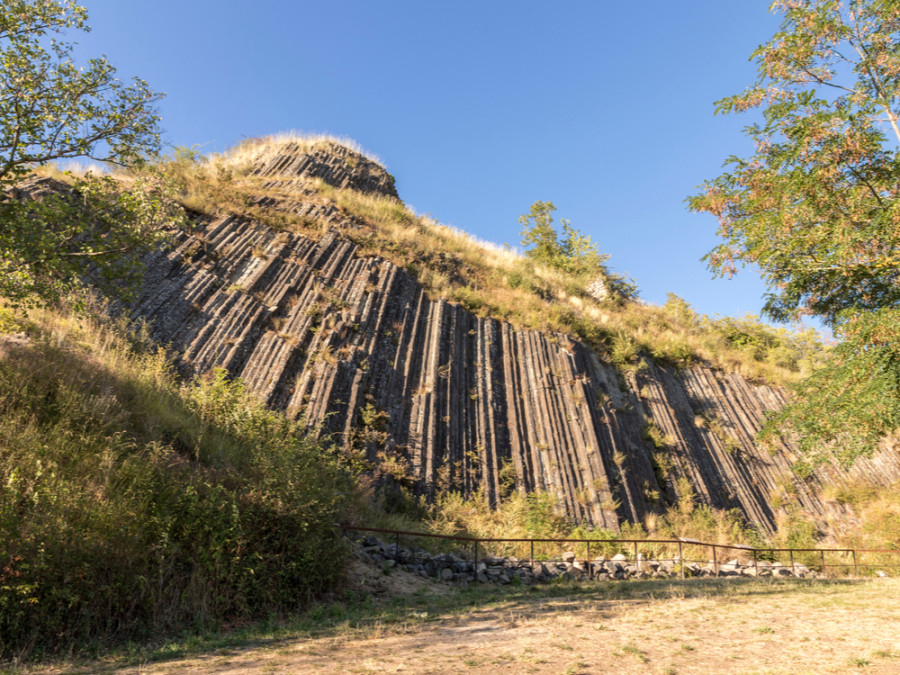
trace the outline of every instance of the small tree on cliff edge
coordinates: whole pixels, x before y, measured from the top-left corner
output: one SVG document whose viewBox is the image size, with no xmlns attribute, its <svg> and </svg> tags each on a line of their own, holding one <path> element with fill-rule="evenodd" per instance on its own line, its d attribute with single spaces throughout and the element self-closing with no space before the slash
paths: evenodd
<svg viewBox="0 0 900 675">
<path fill-rule="evenodd" d="M 552 202 L 537 201 L 533 203 L 528 214 L 520 216 L 518 222 L 523 228 L 521 235 L 525 254 L 539 263 L 585 278 L 591 281 L 601 276 L 617 298 L 621 300 L 635 298 L 639 291 L 631 278 L 610 272 L 606 265 L 610 255 L 599 253 L 596 245 L 589 236 L 572 227 L 568 220 L 561 219 L 563 234 L 561 241 L 554 226 L 554 220 L 552 215 L 556 208 Z"/>
<path fill-rule="evenodd" d="M 900 3 L 896 0 L 777 0 L 770 8 L 785 15 L 780 30 L 754 53 L 759 75 L 756 83 L 744 92 L 717 102 L 717 112 L 732 113 L 761 107 L 763 119 L 745 130 L 757 147 L 751 158 L 729 157 L 726 173 L 704 184 L 700 193 L 689 198 L 690 209 L 715 214 L 723 241 L 705 257 L 712 270 L 720 275 L 735 273 L 738 264 L 757 264 L 771 289 L 763 311 L 778 321 L 809 315 L 823 317 L 841 340 L 828 366 L 800 386 L 795 401 L 766 430 L 771 437 L 777 425 L 797 432 L 808 468 L 835 455 L 846 463 L 873 451 L 880 439 L 900 427 L 900 158 L 897 152 L 900 137 Z"/>
<path fill-rule="evenodd" d="M 158 152 L 161 143 L 155 106 L 161 96 L 152 92 L 144 81 L 136 79 L 128 87 L 115 79 L 115 69 L 103 58 L 92 59 L 82 68 L 71 61 L 72 45 L 57 38 L 68 29 L 88 31 L 86 10 L 71 0 L 4 0 L 0 9 L 0 189 L 4 194 L 0 209 L 0 295 L 18 306 L 50 301 L 78 285 L 78 279 L 87 274 L 106 291 L 119 290 L 137 267 L 121 255 L 154 245 L 161 221 L 173 215 L 160 198 L 160 185 L 146 176 L 135 179 L 127 192 L 119 191 L 108 177 L 77 180 L 71 194 L 51 194 L 35 203 L 10 198 L 10 187 L 26 178 L 35 166 L 58 160 L 86 158 L 121 166 L 130 166 Z"/>
</svg>

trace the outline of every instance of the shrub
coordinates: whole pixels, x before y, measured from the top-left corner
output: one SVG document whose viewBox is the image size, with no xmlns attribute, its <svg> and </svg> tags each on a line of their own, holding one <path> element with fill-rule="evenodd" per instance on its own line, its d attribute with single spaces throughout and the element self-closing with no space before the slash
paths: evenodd
<svg viewBox="0 0 900 675">
<path fill-rule="evenodd" d="M 61 318 L 45 315 L 37 341 L 9 352 L 0 362 L 0 659 L 85 645 L 96 640 L 121 639 L 198 628 L 295 609 L 337 582 L 343 550 L 332 524 L 338 517 L 349 486 L 327 452 L 304 434 L 296 423 L 266 410 L 221 371 L 188 384 L 178 384 L 163 353 L 136 354 L 109 326 L 80 331 Z"/>
</svg>

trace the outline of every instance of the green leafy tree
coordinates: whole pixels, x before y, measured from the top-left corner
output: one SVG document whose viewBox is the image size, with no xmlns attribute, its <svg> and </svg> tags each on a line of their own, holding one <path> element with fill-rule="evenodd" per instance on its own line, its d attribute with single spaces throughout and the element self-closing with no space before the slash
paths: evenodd
<svg viewBox="0 0 900 675">
<path fill-rule="evenodd" d="M 811 314 L 822 318 L 841 340 L 827 366 L 798 388 L 796 402 L 780 415 L 776 423 L 797 432 L 809 467 L 836 455 L 846 463 L 873 450 L 882 437 L 900 426 L 900 158 L 896 152 L 900 141 L 900 3 L 895 0 L 777 0 L 771 7 L 784 15 L 780 30 L 752 54 L 758 66 L 758 81 L 744 92 L 718 101 L 717 112 L 734 113 L 759 107 L 762 118 L 745 130 L 756 146 L 750 158 L 730 157 L 724 174 L 704 184 L 700 193 L 689 198 L 690 209 L 716 215 L 722 242 L 705 258 L 716 273 L 732 275 L 740 264 L 757 264 L 770 288 L 763 312 L 779 321 Z"/>
<path fill-rule="evenodd" d="M 66 30 L 88 31 L 86 10 L 71 0 L 5 0 L 0 7 L 0 188 L 4 196 L 0 209 L 0 295 L 19 305 L 51 301 L 78 284 L 78 279 L 88 276 L 109 291 L 124 288 L 137 267 L 121 258 L 125 253 L 137 253 L 156 243 L 160 224 L 177 214 L 165 204 L 163 181 L 148 175 L 131 181 L 126 192 L 108 177 L 89 176 L 75 181 L 74 189 L 39 190 L 40 199 L 22 199 L 24 193 L 12 188 L 26 180 L 37 165 L 82 157 L 119 166 L 133 166 L 160 150 L 158 119 L 155 106 L 159 98 L 141 79 L 126 85 L 116 79 L 114 67 L 104 58 L 92 59 L 81 67 L 72 61 L 72 45 L 59 38 Z"/>
<path fill-rule="evenodd" d="M 522 225 L 522 242 L 526 255 L 538 262 L 571 274 L 591 279 L 602 277 L 619 298 L 631 298 L 637 295 L 637 288 L 630 279 L 610 272 L 606 265 L 610 255 L 600 253 L 591 238 L 572 227 L 568 220 L 561 218 L 562 234 L 561 240 L 554 224 L 553 213 L 556 208 L 552 202 L 537 201 L 533 203 L 528 214 L 521 215 L 518 222 Z"/>
<path fill-rule="evenodd" d="M 562 253 L 552 215 L 556 208 L 552 202 L 535 201 L 532 205 L 528 214 L 520 216 L 518 222 L 523 228 L 521 233 L 523 246 L 526 250 L 526 255 L 538 262 L 554 267 L 559 266 L 562 257 Z M 567 225 L 565 219 L 562 224 Z"/>
</svg>

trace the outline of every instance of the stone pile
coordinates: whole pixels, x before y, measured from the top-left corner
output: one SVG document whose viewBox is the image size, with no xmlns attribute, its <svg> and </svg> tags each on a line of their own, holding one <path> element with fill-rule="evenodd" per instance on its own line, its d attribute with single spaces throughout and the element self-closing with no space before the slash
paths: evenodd
<svg viewBox="0 0 900 675">
<path fill-rule="evenodd" d="M 426 578 L 461 585 L 477 582 L 503 585 L 510 584 L 532 584 L 551 581 L 557 579 L 606 581 L 679 577 L 681 568 L 679 558 L 663 560 L 630 559 L 623 554 L 617 554 L 608 559 L 602 556 L 589 560 L 579 559 L 574 552 L 565 552 L 558 561 L 542 561 L 509 557 L 481 557 L 476 561 L 473 557 L 450 553 L 434 554 L 420 548 L 397 548 L 396 543 L 386 544 L 370 534 L 357 544 L 356 555 L 360 560 L 382 566 L 385 572 L 396 568 Z M 759 561 L 755 564 L 734 559 L 723 563 L 707 563 L 687 562 L 684 566 L 685 577 L 779 577 L 818 578 L 819 573 L 800 563 L 794 563 L 793 570 L 779 562 Z"/>
</svg>

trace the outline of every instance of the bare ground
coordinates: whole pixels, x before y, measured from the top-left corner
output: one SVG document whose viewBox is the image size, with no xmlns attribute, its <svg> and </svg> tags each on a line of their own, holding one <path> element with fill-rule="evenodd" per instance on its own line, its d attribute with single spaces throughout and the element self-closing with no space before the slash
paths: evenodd
<svg viewBox="0 0 900 675">
<path fill-rule="evenodd" d="M 611 582 L 520 588 L 458 590 L 399 573 L 382 578 L 368 573 L 359 586 L 385 598 L 368 602 L 369 613 L 333 623 L 322 630 L 302 630 L 190 656 L 123 666 L 109 660 L 44 672 L 104 672 L 121 674 L 202 673 L 221 675 L 288 673 L 754 673 L 900 673 L 900 580 L 836 581 L 711 580 Z"/>
</svg>

